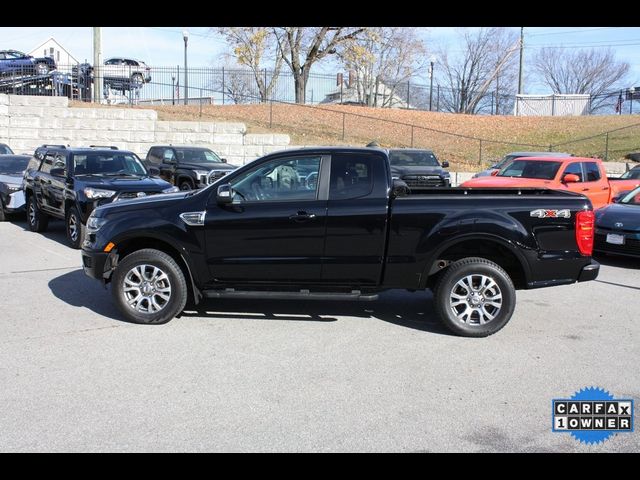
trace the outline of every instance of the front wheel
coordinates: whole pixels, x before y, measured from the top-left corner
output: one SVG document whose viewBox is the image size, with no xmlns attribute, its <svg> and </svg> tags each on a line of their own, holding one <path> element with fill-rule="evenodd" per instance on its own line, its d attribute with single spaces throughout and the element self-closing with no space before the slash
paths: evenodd
<svg viewBox="0 0 640 480">
<path fill-rule="evenodd" d="M 512 317 L 515 308 L 516 298 L 515 289 L 512 281 L 508 274 L 498 265 L 484 258 L 472 257 L 459 260 L 450 265 L 436 284 L 434 295 L 435 308 L 443 324 L 450 330 L 459 335 L 469 337 L 484 337 L 495 333 L 506 325 Z"/>
<path fill-rule="evenodd" d="M 82 223 L 80 215 L 76 207 L 71 207 L 67 213 L 66 218 L 66 228 L 67 238 L 71 247 L 78 250 L 81 246 L 84 239 L 85 227 Z"/>
<path fill-rule="evenodd" d="M 111 282 L 113 299 L 120 310 L 129 321 L 142 324 L 162 324 L 171 320 L 183 310 L 186 304 L 188 293 L 185 277 L 180 267 L 170 255 L 155 249 L 143 249 L 126 256 L 117 266 Z"/>
<path fill-rule="evenodd" d="M 194 188 L 190 180 L 181 180 L 179 184 L 179 189 L 183 191 L 188 191 L 193 189 Z"/>
<path fill-rule="evenodd" d="M 6 220 L 6 216 L 4 207 L 4 203 L 1 197 L 0 200 L 0 222 L 4 222 Z"/>
</svg>

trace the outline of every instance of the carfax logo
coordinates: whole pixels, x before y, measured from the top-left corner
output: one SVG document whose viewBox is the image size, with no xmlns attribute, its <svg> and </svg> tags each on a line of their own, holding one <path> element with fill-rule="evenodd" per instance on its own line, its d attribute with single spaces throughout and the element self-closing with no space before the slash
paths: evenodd
<svg viewBox="0 0 640 480">
<path fill-rule="evenodd" d="M 570 399 L 552 399 L 552 431 L 565 433 L 569 432 L 572 436 L 581 442 L 588 444 L 596 444 L 606 440 L 616 433 L 628 433 L 633 432 L 633 399 L 616 399 L 608 392 L 598 387 L 588 387 L 576 392 Z"/>
</svg>

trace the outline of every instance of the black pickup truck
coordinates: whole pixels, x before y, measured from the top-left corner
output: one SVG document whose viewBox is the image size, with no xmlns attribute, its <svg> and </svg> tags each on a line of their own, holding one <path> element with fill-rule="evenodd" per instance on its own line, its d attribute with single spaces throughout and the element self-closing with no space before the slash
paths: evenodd
<svg viewBox="0 0 640 480">
<path fill-rule="evenodd" d="M 337 299 L 374 299 L 379 291 L 401 288 L 411 290 L 433 289 L 435 309 L 447 327 L 459 335 L 482 337 L 498 331 L 510 320 L 516 304 L 515 289 L 543 287 L 596 279 L 600 266 L 591 259 L 594 217 L 589 200 L 577 194 L 535 189 L 434 189 L 422 195 L 407 195 L 406 183 L 392 178 L 387 151 L 373 148 L 322 147 L 275 152 L 238 169 L 202 190 L 177 193 L 101 206 L 89 218 L 82 256 L 85 274 L 111 284 L 114 301 L 127 319 L 140 323 L 165 323 L 181 313 L 188 301 L 197 304 L 203 297 Z M 312 165 L 318 175 L 309 175 Z"/>
</svg>

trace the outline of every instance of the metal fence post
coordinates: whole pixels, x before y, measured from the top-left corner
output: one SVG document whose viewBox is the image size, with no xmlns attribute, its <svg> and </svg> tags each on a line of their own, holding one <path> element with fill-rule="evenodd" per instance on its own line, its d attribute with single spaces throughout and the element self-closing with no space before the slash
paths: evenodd
<svg viewBox="0 0 640 480">
<path fill-rule="evenodd" d="M 608 161 L 608 157 L 609 141 L 609 134 L 607 131 L 606 135 L 605 144 L 605 149 L 604 160 L 607 161 Z"/>
<path fill-rule="evenodd" d="M 272 127 L 273 108 L 273 100 L 270 100 L 270 110 L 269 125 L 270 130 Z"/>
<path fill-rule="evenodd" d="M 202 117 L 202 111 L 203 95 L 202 88 L 200 88 L 200 107 L 199 116 Z"/>
<path fill-rule="evenodd" d="M 547 151 L 552 152 L 553 150 L 553 146 L 551 143 L 549 146 L 549 150 Z"/>
<path fill-rule="evenodd" d="M 437 88 L 437 92 L 436 107 L 436 111 L 439 112 L 439 108 L 440 92 L 440 87 L 438 83 Z"/>
</svg>

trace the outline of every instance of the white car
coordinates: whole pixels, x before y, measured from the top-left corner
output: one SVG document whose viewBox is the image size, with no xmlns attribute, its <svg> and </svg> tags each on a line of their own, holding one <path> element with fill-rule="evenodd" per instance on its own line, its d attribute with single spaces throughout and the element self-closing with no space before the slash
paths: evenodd
<svg viewBox="0 0 640 480">
<path fill-rule="evenodd" d="M 151 81 L 150 68 L 143 62 L 139 60 L 117 57 L 119 58 L 111 58 L 105 61 L 101 71 L 105 82 L 111 85 L 115 88 L 124 87 L 139 87 Z"/>
</svg>

